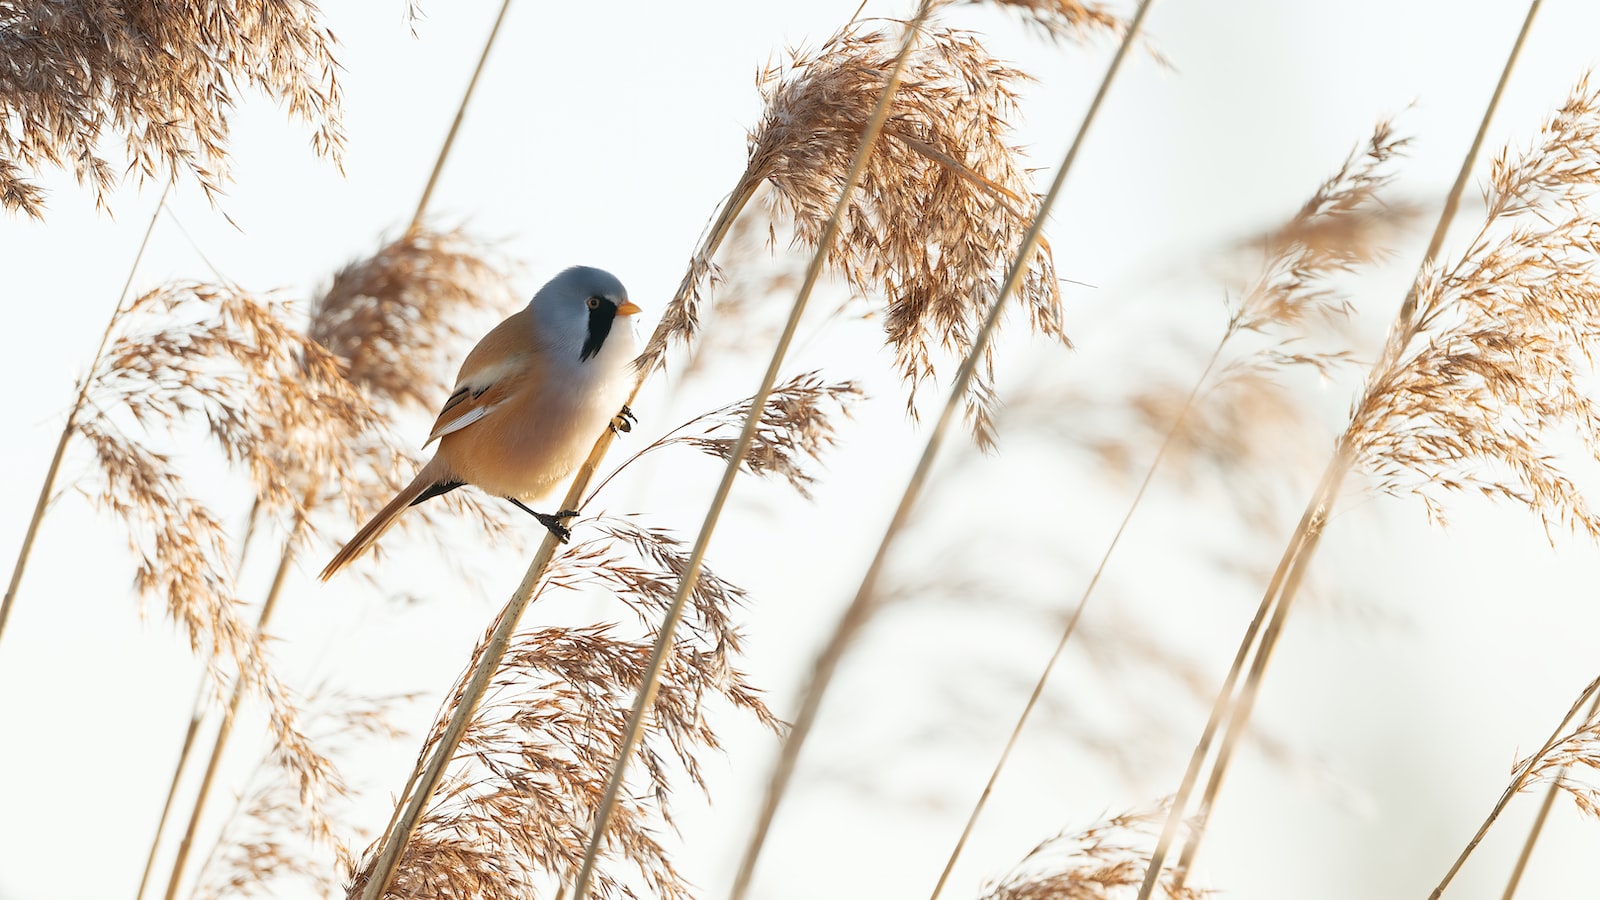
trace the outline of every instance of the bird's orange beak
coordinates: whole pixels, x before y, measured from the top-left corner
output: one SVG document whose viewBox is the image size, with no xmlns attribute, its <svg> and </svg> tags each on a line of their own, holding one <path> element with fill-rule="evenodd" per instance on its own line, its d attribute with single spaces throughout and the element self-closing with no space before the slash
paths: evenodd
<svg viewBox="0 0 1600 900">
<path fill-rule="evenodd" d="M 621 316 L 633 315 L 642 312 L 641 307 L 630 301 L 626 301 L 617 307 L 616 315 Z"/>
</svg>

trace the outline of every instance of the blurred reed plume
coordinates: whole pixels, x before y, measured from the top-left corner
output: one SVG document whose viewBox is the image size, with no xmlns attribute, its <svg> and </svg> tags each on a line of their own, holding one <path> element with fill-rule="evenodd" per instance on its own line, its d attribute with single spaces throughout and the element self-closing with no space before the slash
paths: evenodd
<svg viewBox="0 0 1600 900">
<path fill-rule="evenodd" d="M 654 632 L 686 562 L 684 547 L 665 530 L 643 527 L 628 520 L 604 517 L 586 522 L 599 534 L 564 550 L 537 591 L 545 599 L 552 587 L 614 597 L 636 618 L 638 630 L 616 622 L 577 627 L 545 627 L 516 633 L 487 698 L 472 719 L 444 785 L 407 846 L 385 897 L 495 898 L 527 894 L 569 881 L 582 859 L 585 839 L 651 649 Z M 597 869 L 595 884 L 599 897 L 633 896 L 628 872 L 641 879 L 651 896 L 688 897 L 690 890 L 658 836 L 673 826 L 669 801 L 679 776 L 704 789 L 699 756 L 720 746 L 706 715 L 711 702 L 747 712 L 772 729 L 779 725 L 735 663 L 744 639 L 731 618 L 744 592 L 706 571 L 696 585 L 687 629 L 676 645 L 652 710 L 653 724 L 638 752 L 641 765 L 614 817 L 606 863 Z M 464 679 L 449 697 L 421 754 L 426 759 L 463 692 Z M 348 889 L 352 896 L 362 889 L 373 861 L 370 853 Z"/>
<path fill-rule="evenodd" d="M 337 810 L 338 834 L 330 849 L 337 865 L 331 866 L 327 854 L 303 838 L 303 814 L 295 788 L 292 767 L 274 745 L 260 759 L 200 867 L 190 900 L 221 900 L 226 897 L 281 896 L 286 888 L 298 886 L 324 897 L 337 889 L 336 871 L 348 868 L 353 857 L 345 838 L 359 832 L 342 803 Z M 413 698 L 409 695 L 358 697 L 339 690 L 317 690 L 304 699 L 306 730 L 312 741 L 332 759 L 347 763 L 354 751 L 375 740 L 395 740 L 406 736 L 392 724 L 396 709 Z M 359 786 L 341 784 L 340 797 L 347 800 Z"/>
<path fill-rule="evenodd" d="M 447 369 L 476 335 L 465 328 L 474 313 L 506 314 L 513 301 L 505 262 L 497 259 L 491 246 L 458 228 L 446 230 L 415 228 L 381 246 L 376 252 L 339 270 L 326 290 L 313 302 L 307 336 L 338 357 L 344 376 L 384 406 L 432 413 L 436 410 L 451 376 Z"/>
<path fill-rule="evenodd" d="M 1103 4 L 1078 2 L 1074 0 L 959 0 L 967 5 L 986 5 L 999 7 L 1015 14 L 1025 24 L 1058 41 L 1082 41 L 1101 34 L 1120 34 L 1128 24 Z"/>
<path fill-rule="evenodd" d="M 983 887 L 979 900 L 1106 900 L 1133 896 L 1140 883 L 1148 857 L 1148 845 L 1152 843 L 1161 817 L 1160 811 L 1117 815 L 1077 832 L 1058 834 L 1036 845 L 1012 871 Z M 1160 895 L 1171 900 L 1201 900 L 1215 895 L 1211 892 L 1177 885 L 1168 877 L 1163 879 Z"/>
<path fill-rule="evenodd" d="M 493 245 L 459 228 L 442 230 L 419 225 L 383 245 L 373 254 L 344 266 L 312 303 L 306 338 L 326 348 L 338 362 L 340 372 L 388 422 L 410 413 L 433 413 L 443 398 L 463 354 L 480 331 L 478 320 L 508 314 L 515 303 L 511 282 L 512 265 L 498 254 Z M 351 453 L 335 479 L 325 482 L 324 496 L 338 500 L 349 518 L 361 519 L 388 500 L 414 473 L 421 461 L 392 428 L 370 427 L 353 436 L 346 446 Z M 412 530 L 436 523 L 439 517 L 469 512 L 468 518 L 483 525 L 491 537 L 503 537 L 507 530 L 498 504 L 474 492 L 458 490 L 400 520 L 399 528 Z"/>
<path fill-rule="evenodd" d="M 114 335 L 86 383 L 86 405 L 75 427 L 94 453 L 101 485 L 97 500 L 122 520 L 137 562 L 135 585 L 142 599 L 159 601 L 204 663 L 219 692 L 231 677 L 235 690 L 257 694 L 267 705 L 269 726 L 286 771 L 292 772 L 310 833 L 331 845 L 338 839 L 323 806 L 340 787 L 328 759 L 300 731 L 297 704 L 268 664 L 259 632 L 244 621 L 232 574 L 234 567 L 222 523 L 186 486 L 173 456 L 153 449 L 163 433 L 174 436 L 202 426 L 225 459 L 247 472 L 259 503 L 303 521 L 309 473 L 334 478 L 344 462 L 341 439 L 372 426 L 371 410 L 340 375 L 334 358 L 288 323 L 284 304 L 267 302 L 233 286 L 174 281 L 136 298 L 116 322 Z"/>
<path fill-rule="evenodd" d="M 311 129 L 315 152 L 337 160 L 344 144 L 333 36 L 321 20 L 317 7 L 306 0 L 246 0 L 242 2 L 134 0 L 50 0 L 0 4 L 0 206 L 42 220 L 46 194 L 32 180 L 45 168 L 69 169 L 103 209 L 118 178 L 117 166 L 101 155 L 106 144 L 119 141 L 127 154 L 123 170 L 163 181 L 191 176 L 212 199 L 228 180 L 229 116 L 244 85 L 261 92 Z"/>
</svg>

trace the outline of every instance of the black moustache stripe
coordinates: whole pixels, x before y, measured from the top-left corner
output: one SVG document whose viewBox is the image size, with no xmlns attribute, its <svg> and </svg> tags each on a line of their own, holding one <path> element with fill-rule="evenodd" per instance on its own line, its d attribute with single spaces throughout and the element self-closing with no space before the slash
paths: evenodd
<svg viewBox="0 0 1600 900">
<path fill-rule="evenodd" d="M 587 336 L 580 355 L 580 361 L 585 361 L 598 353 L 611 330 L 616 316 L 617 306 L 610 301 L 602 299 L 598 306 L 588 311 Z"/>
</svg>

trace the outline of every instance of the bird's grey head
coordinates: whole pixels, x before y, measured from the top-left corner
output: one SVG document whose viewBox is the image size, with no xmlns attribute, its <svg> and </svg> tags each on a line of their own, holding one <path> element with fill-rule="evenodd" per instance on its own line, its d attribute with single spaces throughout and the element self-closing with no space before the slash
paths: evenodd
<svg viewBox="0 0 1600 900">
<path fill-rule="evenodd" d="M 530 305 L 541 334 L 563 353 L 570 347 L 578 354 L 579 361 L 586 361 L 600 352 L 612 330 L 616 319 L 639 312 L 639 307 L 629 301 L 626 289 L 616 277 L 604 270 L 585 266 L 574 266 L 563 271 L 546 283 L 532 298 Z M 624 328 L 630 327 L 630 323 L 623 323 Z"/>
</svg>

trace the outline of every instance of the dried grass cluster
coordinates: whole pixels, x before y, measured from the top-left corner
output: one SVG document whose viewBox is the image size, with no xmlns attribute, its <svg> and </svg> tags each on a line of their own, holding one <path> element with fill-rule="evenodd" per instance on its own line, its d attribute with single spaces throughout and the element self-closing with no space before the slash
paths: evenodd
<svg viewBox="0 0 1600 900">
<path fill-rule="evenodd" d="M 1445 268 L 1428 268 L 1418 279 L 1412 313 L 1396 327 L 1353 412 L 1344 442 L 1351 457 L 1372 474 L 1381 490 L 1418 495 L 1434 518 L 1443 519 L 1442 498 L 1446 492 L 1473 491 L 1527 505 L 1551 531 L 1566 527 L 1600 539 L 1600 521 L 1574 480 L 1560 469 L 1558 447 L 1574 439 L 1590 457 L 1600 456 L 1600 421 L 1593 397 L 1593 348 L 1600 346 L 1600 224 L 1592 205 L 1600 184 L 1600 96 L 1583 81 L 1544 127 L 1534 146 L 1524 153 L 1501 152 L 1492 168 L 1485 221 L 1457 262 Z"/>
<path fill-rule="evenodd" d="M 917 386 L 935 375 L 935 361 L 943 355 L 964 356 L 984 315 L 996 299 L 1012 253 L 1019 244 L 1038 204 L 1019 150 L 1011 141 L 1010 123 L 1016 114 L 1014 86 L 1026 76 L 988 56 L 974 34 L 936 27 L 913 49 L 879 143 L 844 214 L 838 239 L 827 257 L 832 270 L 856 292 L 884 299 L 886 337 L 909 389 L 908 408 L 914 412 Z M 773 215 L 791 223 L 800 242 L 817 245 L 856 150 L 857 139 L 876 104 L 899 43 L 890 31 L 851 28 L 759 75 L 766 113 L 750 139 L 750 167 L 774 189 L 765 195 Z M 1034 256 L 1018 295 L 1036 330 L 1064 342 L 1059 287 L 1048 248 Z M 980 442 L 992 439 L 992 357 L 973 384 L 967 412 Z"/>
<path fill-rule="evenodd" d="M 15 0 L 0 3 L 0 206 L 42 220 L 45 194 L 32 180 L 42 168 L 68 168 L 103 207 L 119 175 L 102 153 L 112 138 L 123 143 L 127 170 L 163 180 L 191 174 L 210 196 L 227 181 L 229 115 L 238 100 L 236 90 L 246 84 L 282 105 L 290 115 L 312 127 L 312 143 L 318 154 L 337 157 L 343 144 L 333 36 L 309 0 Z"/>
<path fill-rule="evenodd" d="M 517 633 L 484 704 L 478 709 L 444 785 L 405 850 L 385 897 L 493 898 L 528 895 L 571 880 L 582 858 L 588 829 L 624 731 L 636 689 L 651 653 L 653 632 L 672 596 L 687 560 L 684 548 L 666 532 L 604 517 L 591 522 L 600 535 L 569 547 L 539 590 L 544 598 L 551 587 L 597 591 L 624 603 L 644 630 L 636 637 L 620 624 L 541 628 Z M 594 881 L 597 896 L 687 897 L 691 893 L 659 836 L 673 824 L 669 804 L 676 772 L 704 789 L 700 758 L 720 745 L 706 713 L 712 701 L 749 713 L 773 729 L 777 722 L 734 663 L 743 640 L 730 615 L 743 598 L 741 590 L 704 571 L 691 598 L 692 612 L 674 648 L 652 710 L 652 726 L 638 752 L 639 767 L 613 819 L 606 854 Z M 421 755 L 426 758 L 463 691 L 459 683 Z M 354 897 L 364 885 L 369 858 L 348 889 Z"/>
<path fill-rule="evenodd" d="M 1074 833 L 1060 833 L 1035 846 L 1013 871 L 983 887 L 980 900 L 1108 900 L 1119 897 L 1132 897 L 1137 893 L 1149 858 L 1148 849 L 1161 816 L 1154 812 L 1123 814 Z M 1169 875 L 1163 877 L 1160 896 L 1173 900 L 1200 900 L 1212 892 L 1172 885 Z"/>
</svg>

